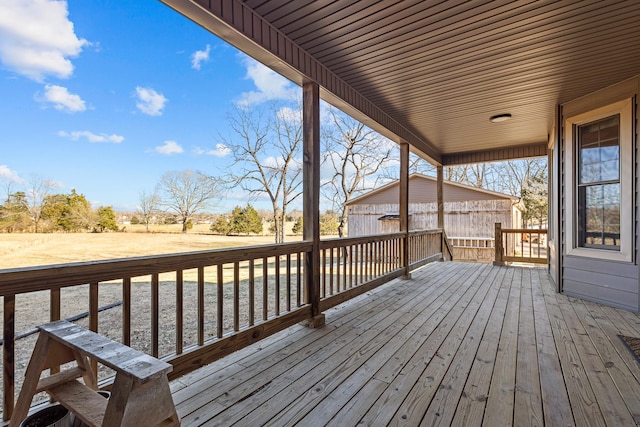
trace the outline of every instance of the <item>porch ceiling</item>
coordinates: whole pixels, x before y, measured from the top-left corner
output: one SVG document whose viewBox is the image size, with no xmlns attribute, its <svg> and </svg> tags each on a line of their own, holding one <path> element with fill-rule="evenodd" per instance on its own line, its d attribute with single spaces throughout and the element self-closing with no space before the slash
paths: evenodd
<svg viewBox="0 0 640 427">
<path fill-rule="evenodd" d="M 224 0 L 162 0 L 243 50 L 299 83 L 306 80 L 319 80 L 318 76 L 309 76 L 288 57 L 287 42 L 304 52 L 336 78 L 383 112 L 393 122 L 416 139 L 398 135 L 438 162 L 457 154 L 545 143 L 552 128 L 557 105 L 626 79 L 640 73 L 640 1 L 591 0 L 577 1 L 486 0 L 462 1 L 383 0 L 379 1 L 335 0 Z M 340 99 L 352 107 L 351 114 L 378 124 L 383 120 L 361 107 L 361 103 L 325 87 L 324 97 L 342 107 Z M 258 44 L 252 32 L 276 32 L 283 49 L 266 49 Z M 489 116 L 509 112 L 514 118 L 504 123 L 490 123 Z M 229 17 L 243 15 L 244 25 Z"/>
</svg>

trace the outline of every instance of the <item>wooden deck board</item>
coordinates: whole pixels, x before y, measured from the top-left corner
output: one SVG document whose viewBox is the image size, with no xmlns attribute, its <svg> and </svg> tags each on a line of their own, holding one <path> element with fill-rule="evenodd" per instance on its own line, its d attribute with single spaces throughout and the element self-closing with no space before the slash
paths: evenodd
<svg viewBox="0 0 640 427">
<path fill-rule="evenodd" d="M 508 299 L 498 346 L 498 350 L 496 358 L 483 421 L 483 425 L 491 427 L 510 425 L 513 421 L 514 410 L 518 333 L 521 288 L 515 284 L 521 283 L 521 269 L 513 269 L 512 284 Z"/>
<path fill-rule="evenodd" d="M 183 426 L 212 425 L 336 426 L 367 425 L 502 425 L 635 425 L 640 419 L 640 363 L 631 356 L 616 336 L 621 333 L 637 333 L 640 329 L 639 315 L 556 294 L 544 269 L 444 262 L 432 264 L 412 273 L 412 280 L 396 280 L 326 312 L 327 324 L 323 329 L 291 328 L 173 382 L 174 399 Z"/>
</svg>

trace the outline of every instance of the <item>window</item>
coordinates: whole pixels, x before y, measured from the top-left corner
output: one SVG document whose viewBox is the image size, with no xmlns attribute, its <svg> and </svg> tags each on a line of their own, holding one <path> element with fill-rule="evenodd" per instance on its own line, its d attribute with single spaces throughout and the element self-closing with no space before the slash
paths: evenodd
<svg viewBox="0 0 640 427">
<path fill-rule="evenodd" d="M 595 122 L 579 126 L 577 131 L 578 157 L 578 189 L 577 193 L 578 217 L 578 246 L 582 247 L 620 250 L 620 208 L 621 196 L 620 175 L 619 114 Z"/>
<path fill-rule="evenodd" d="M 565 124 L 566 182 L 566 215 L 567 254 L 632 262 L 633 226 L 633 194 L 632 107 L 632 100 L 625 100 L 596 110 L 569 118 Z"/>
</svg>

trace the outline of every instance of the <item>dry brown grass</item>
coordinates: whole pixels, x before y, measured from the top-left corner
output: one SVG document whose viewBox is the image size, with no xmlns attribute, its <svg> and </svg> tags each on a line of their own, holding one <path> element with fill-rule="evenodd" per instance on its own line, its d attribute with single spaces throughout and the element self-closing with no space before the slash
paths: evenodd
<svg viewBox="0 0 640 427">
<path fill-rule="evenodd" d="M 113 233 L 74 233 L 34 234 L 30 233 L 18 234 L 0 234 L 0 269 L 57 264 L 85 261 L 123 258 L 139 256 L 187 252 L 254 245 L 271 244 L 274 240 L 273 236 L 224 236 L 205 234 L 197 228 L 185 234 L 181 233 L 179 224 L 174 226 L 158 226 L 169 232 L 158 232 L 159 228 L 152 228 L 152 232 L 146 233 L 143 226 L 127 226 L 127 232 Z M 299 236 L 286 236 L 287 241 L 301 240 Z"/>
</svg>

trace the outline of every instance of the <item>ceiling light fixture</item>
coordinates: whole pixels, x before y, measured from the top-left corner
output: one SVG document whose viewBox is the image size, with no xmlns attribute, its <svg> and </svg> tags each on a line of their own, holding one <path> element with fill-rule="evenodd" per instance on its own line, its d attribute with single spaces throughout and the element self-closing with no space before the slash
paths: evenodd
<svg viewBox="0 0 640 427">
<path fill-rule="evenodd" d="M 513 116 L 509 113 L 505 113 L 496 115 L 490 117 L 490 121 L 493 123 L 496 123 L 503 122 L 508 120 Z"/>
</svg>

